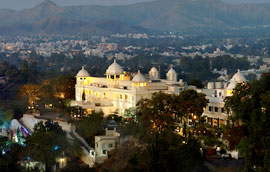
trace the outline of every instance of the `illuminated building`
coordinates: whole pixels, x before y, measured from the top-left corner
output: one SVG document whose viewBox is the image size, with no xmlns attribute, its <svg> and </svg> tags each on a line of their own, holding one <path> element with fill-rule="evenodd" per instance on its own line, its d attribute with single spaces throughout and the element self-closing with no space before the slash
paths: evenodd
<svg viewBox="0 0 270 172">
<path fill-rule="evenodd" d="M 241 72 L 239 69 L 238 72 L 233 76 L 229 82 L 226 81 L 222 82 L 209 82 L 208 84 L 208 88 L 206 89 L 198 89 L 198 92 L 201 92 L 207 95 L 207 100 L 208 98 L 209 102 L 202 116 L 205 116 L 208 123 L 213 126 L 215 127 L 219 127 L 228 123 L 228 115 L 224 108 L 225 103 L 224 100 L 227 96 L 232 96 L 233 90 L 236 86 L 238 83 L 242 83 L 247 82 L 246 78 L 245 77 Z"/>
<path fill-rule="evenodd" d="M 166 93 L 173 94 L 179 94 L 183 90 L 195 87 L 189 87 L 185 85 L 182 80 L 177 81 L 177 74 L 172 67 L 167 74 L 167 79 L 160 79 L 159 74 L 156 68 L 152 68 L 149 73 L 149 78 L 151 79 L 146 79 L 144 75 L 140 71 L 131 79 L 130 77 L 114 59 L 114 63 L 110 65 L 106 71 L 106 77 L 94 77 L 90 76 L 83 66 L 76 76 L 76 80 L 75 93 L 76 100 L 70 104 L 74 107 L 79 107 L 85 111 L 83 112 L 90 113 L 93 111 L 103 111 L 105 115 L 113 114 L 117 114 L 122 115 L 126 109 L 136 107 L 136 103 L 140 100 L 144 98 L 150 98 L 153 93 L 161 91 Z"/>
</svg>

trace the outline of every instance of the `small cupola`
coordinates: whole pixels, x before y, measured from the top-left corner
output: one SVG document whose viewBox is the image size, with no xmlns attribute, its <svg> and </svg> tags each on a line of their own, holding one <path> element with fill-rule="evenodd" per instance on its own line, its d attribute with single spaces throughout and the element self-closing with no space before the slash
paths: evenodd
<svg viewBox="0 0 270 172">
<path fill-rule="evenodd" d="M 141 71 L 138 71 L 138 72 L 134 77 L 132 80 L 132 85 L 135 86 L 140 86 L 141 87 L 146 86 L 146 80 L 144 76 L 142 76 L 144 75 L 139 72 Z"/>
</svg>

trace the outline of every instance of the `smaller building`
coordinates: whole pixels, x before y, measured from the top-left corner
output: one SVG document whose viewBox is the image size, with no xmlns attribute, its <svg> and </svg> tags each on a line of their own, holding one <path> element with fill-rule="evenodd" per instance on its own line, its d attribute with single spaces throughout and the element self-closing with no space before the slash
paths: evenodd
<svg viewBox="0 0 270 172">
<path fill-rule="evenodd" d="M 106 134 L 101 136 L 95 136 L 95 150 L 90 150 L 90 155 L 94 163 L 99 163 L 97 164 L 103 163 L 107 158 L 108 160 L 108 152 L 113 150 L 117 148 L 120 142 L 120 133 L 117 132 L 115 127 L 113 130 L 110 130 L 106 128 Z"/>
<path fill-rule="evenodd" d="M 229 96 L 232 96 L 234 88 L 235 88 L 238 83 L 248 82 L 247 81 L 245 77 L 239 69 L 238 72 L 233 76 L 229 82 L 225 80 L 223 81 L 213 82 L 209 82 L 206 89 L 198 89 L 198 93 L 199 92 L 206 94 L 206 98 L 210 101 L 209 102 L 202 115 L 203 116 L 204 116 L 209 124 L 215 127 L 220 127 L 223 125 L 227 125 L 229 122 L 228 118 L 228 114 L 229 113 L 225 112 L 224 106 L 225 104 L 224 99 Z"/>
</svg>

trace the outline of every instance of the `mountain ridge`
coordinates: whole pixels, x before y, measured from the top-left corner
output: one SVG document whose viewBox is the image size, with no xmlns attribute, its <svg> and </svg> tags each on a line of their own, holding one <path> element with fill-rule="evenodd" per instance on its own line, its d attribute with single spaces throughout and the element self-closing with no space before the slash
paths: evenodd
<svg viewBox="0 0 270 172">
<path fill-rule="evenodd" d="M 183 29 L 198 28 L 225 28 L 241 26 L 250 26 L 270 24 L 270 3 L 264 4 L 244 4 L 234 5 L 228 4 L 220 0 L 160 0 L 129 5 L 113 6 L 104 6 L 94 5 L 61 7 L 49 0 L 46 0 L 32 8 L 19 11 L 7 10 L 0 10 L 0 17 L 3 21 L 0 25 L 0 34 L 4 27 L 5 33 L 8 32 L 8 28 L 17 27 L 21 32 L 32 33 L 60 33 L 64 34 L 77 33 L 83 34 L 94 33 L 116 33 L 139 32 L 151 30 L 152 31 L 178 31 Z M 17 29 L 13 28 L 11 31 Z"/>
</svg>

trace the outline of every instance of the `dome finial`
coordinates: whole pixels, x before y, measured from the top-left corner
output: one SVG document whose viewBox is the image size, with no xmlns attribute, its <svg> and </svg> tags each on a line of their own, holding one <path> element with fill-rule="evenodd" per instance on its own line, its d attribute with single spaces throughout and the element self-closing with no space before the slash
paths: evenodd
<svg viewBox="0 0 270 172">
<path fill-rule="evenodd" d="M 107 76 L 108 74 L 111 75 L 119 75 L 123 73 L 123 69 L 122 68 L 116 61 L 116 59 L 114 59 L 114 62 L 107 68 L 106 72 Z"/>
<path fill-rule="evenodd" d="M 77 73 L 76 77 L 89 77 L 90 76 L 88 72 L 85 70 L 85 66 L 83 65 L 81 70 Z"/>
<path fill-rule="evenodd" d="M 134 77 L 132 80 L 132 82 L 146 82 L 146 80 L 144 76 L 142 76 L 144 75 L 140 73 L 140 70 L 138 70 L 138 72 Z"/>
</svg>

